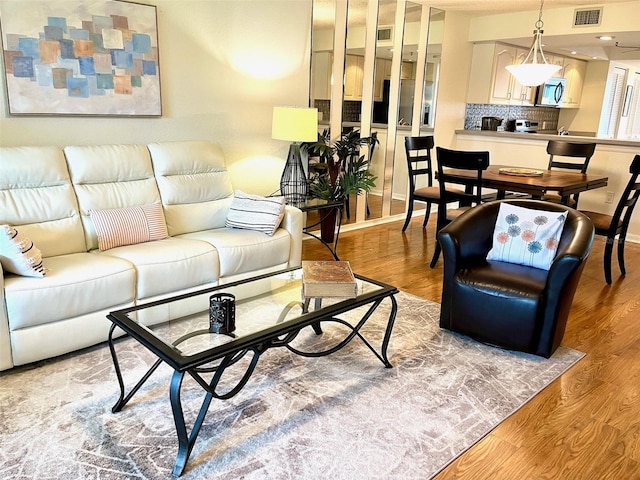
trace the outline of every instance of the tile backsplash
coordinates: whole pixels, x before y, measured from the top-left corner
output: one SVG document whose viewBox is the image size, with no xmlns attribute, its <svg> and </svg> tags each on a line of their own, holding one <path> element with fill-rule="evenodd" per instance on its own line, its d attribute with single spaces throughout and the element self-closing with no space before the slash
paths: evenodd
<svg viewBox="0 0 640 480">
<path fill-rule="evenodd" d="M 505 120 L 512 119 L 524 119 L 534 121 L 539 121 L 540 129 L 549 130 L 557 130 L 558 125 L 559 109 L 555 108 L 490 104 L 466 104 L 465 120 L 464 129 L 469 130 L 480 129 L 482 116 L 494 116 L 502 118 Z M 505 124 L 504 120 L 499 129 L 502 130 Z"/>
</svg>

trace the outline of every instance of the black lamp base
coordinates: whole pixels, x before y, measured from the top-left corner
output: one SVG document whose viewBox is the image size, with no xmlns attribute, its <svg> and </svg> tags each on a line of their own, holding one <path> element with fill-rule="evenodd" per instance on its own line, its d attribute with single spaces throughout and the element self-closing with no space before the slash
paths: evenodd
<svg viewBox="0 0 640 480">
<path fill-rule="evenodd" d="M 299 203 L 305 201 L 307 197 L 308 187 L 308 183 L 302 162 L 300 149 L 300 145 L 296 143 L 291 143 L 287 160 L 280 182 L 280 189 L 281 193 L 289 203 Z"/>
</svg>

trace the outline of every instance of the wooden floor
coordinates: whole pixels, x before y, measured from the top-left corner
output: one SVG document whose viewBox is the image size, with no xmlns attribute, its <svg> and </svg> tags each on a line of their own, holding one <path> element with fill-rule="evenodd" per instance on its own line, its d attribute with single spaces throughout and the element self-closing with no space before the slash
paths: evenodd
<svg viewBox="0 0 640 480">
<path fill-rule="evenodd" d="M 627 277 L 620 277 L 614 250 L 613 285 L 605 284 L 602 268 L 604 239 L 598 236 L 580 281 L 562 344 L 586 353 L 582 360 L 440 473 L 436 480 L 451 479 L 578 479 L 582 480 L 621 479 L 640 479 L 640 244 L 627 243 L 626 249 Z M 441 303 L 442 259 L 434 270 L 428 266 L 434 247 L 434 214 L 425 230 L 421 230 L 422 218 L 414 217 L 405 234 L 401 233 L 402 221 L 341 233 L 338 249 L 341 260 L 349 260 L 355 272 L 392 284 L 409 293 Z M 331 259 L 329 252 L 315 239 L 303 241 L 303 259 Z"/>
</svg>

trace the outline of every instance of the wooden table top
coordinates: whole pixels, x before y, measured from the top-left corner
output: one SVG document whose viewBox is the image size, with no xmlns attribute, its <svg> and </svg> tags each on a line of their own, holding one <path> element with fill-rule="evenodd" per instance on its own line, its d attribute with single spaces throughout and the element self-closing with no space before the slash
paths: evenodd
<svg viewBox="0 0 640 480">
<path fill-rule="evenodd" d="M 502 168 L 519 168 L 503 165 L 491 165 L 483 173 L 482 179 L 483 187 L 495 189 L 502 192 L 507 191 L 519 192 L 529 194 L 540 198 L 545 192 L 554 191 L 563 197 L 588 190 L 604 187 L 608 184 L 608 177 L 595 174 L 582 174 L 577 172 L 558 170 L 540 170 L 543 175 L 533 176 L 522 176 L 502 174 L 498 171 Z M 463 183 L 476 178 L 476 172 L 456 169 L 446 169 L 447 173 Z"/>
</svg>

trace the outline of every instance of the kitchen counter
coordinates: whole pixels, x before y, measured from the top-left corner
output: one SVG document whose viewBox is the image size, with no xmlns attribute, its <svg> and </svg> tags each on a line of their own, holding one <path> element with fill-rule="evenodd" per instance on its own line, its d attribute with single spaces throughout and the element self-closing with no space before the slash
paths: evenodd
<svg viewBox="0 0 640 480">
<path fill-rule="evenodd" d="M 479 130 L 455 130 L 456 135 L 468 135 L 492 137 L 497 137 L 505 139 L 521 139 L 542 140 L 546 141 L 551 140 L 562 140 L 580 142 L 587 142 L 605 145 L 628 146 L 637 148 L 640 147 L 640 140 L 629 140 L 607 139 L 584 135 L 559 135 L 553 131 L 540 131 L 536 133 L 514 132 Z M 585 132 L 577 132 L 580 133 L 587 133 Z"/>
</svg>

